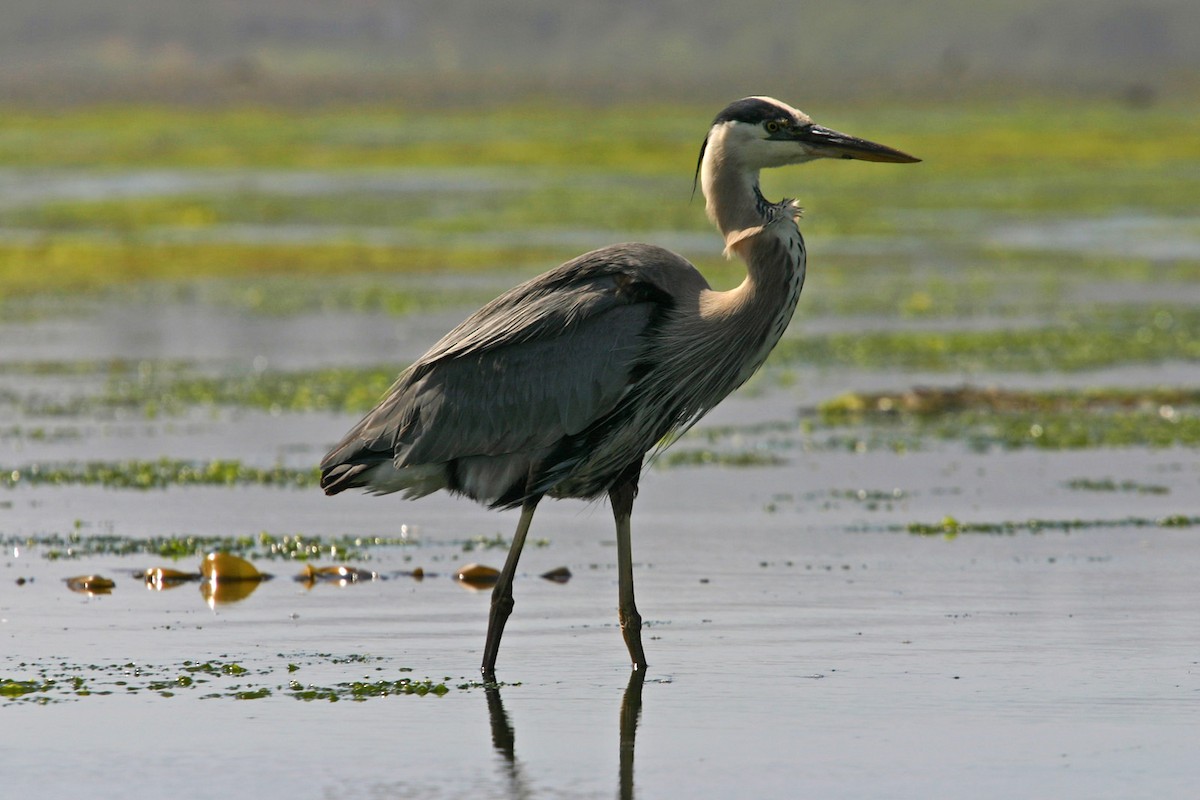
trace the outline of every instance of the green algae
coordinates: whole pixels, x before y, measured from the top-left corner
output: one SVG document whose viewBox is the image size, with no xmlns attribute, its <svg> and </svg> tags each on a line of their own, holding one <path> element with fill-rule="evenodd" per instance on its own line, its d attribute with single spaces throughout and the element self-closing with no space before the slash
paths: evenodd
<svg viewBox="0 0 1200 800">
<path fill-rule="evenodd" d="M 320 701 L 336 702 L 342 700 L 361 702 L 374 698 L 411 695 L 420 696 L 432 695 L 438 697 L 445 696 L 451 689 L 443 682 L 436 682 L 432 680 L 415 680 L 408 678 L 402 678 L 395 680 L 361 681 L 341 682 L 331 686 L 323 686 L 305 685 L 298 681 L 290 681 L 288 685 L 288 694 L 295 699 L 307 702 Z"/>
<path fill-rule="evenodd" d="M 887 526 L 886 530 L 898 532 L 902 531 L 923 536 L 939 536 L 953 537 L 959 534 L 979 534 L 1010 535 L 1025 532 L 1029 533 L 1085 531 L 1091 529 L 1132 528 L 1159 528 L 1188 527 L 1200 525 L 1200 516 L 1178 514 L 1159 517 L 1127 517 L 1116 519 L 1044 519 L 1008 520 L 997 522 L 965 522 L 949 515 L 934 523 L 915 522 L 904 525 Z"/>
<path fill-rule="evenodd" d="M 221 699 L 243 701 L 283 696 L 305 701 L 320 700 L 331 702 L 346 700 L 359 702 L 393 696 L 443 696 L 451 691 L 450 678 L 439 680 L 410 678 L 343 681 L 324 686 L 302 683 L 294 678 L 281 683 L 278 677 L 304 669 L 322 669 L 379 660 L 375 657 L 356 654 L 340 657 L 329 654 L 279 654 L 280 663 L 267 659 L 249 666 L 225 656 L 198 661 L 186 660 L 171 665 L 139 662 L 107 663 L 88 663 L 49 658 L 36 662 L 7 663 L 0 668 L 15 673 L 19 677 L 0 677 L 0 704 L 31 703 L 40 705 L 76 701 L 91 697 L 150 694 L 163 698 L 191 697 L 202 700 Z M 411 668 L 397 666 L 397 672 L 412 672 Z M 473 688 L 469 682 L 456 686 L 461 689 Z"/>
<path fill-rule="evenodd" d="M 278 465 L 266 468 L 247 465 L 238 460 L 195 461 L 164 458 L 151 461 L 128 460 L 115 462 L 101 461 L 55 463 L 40 463 L 0 469 L 0 486 L 10 489 L 25 486 L 97 486 L 110 489 L 152 490 L 178 486 L 257 486 L 281 488 L 306 489 L 318 485 L 320 476 L 318 468 L 296 469 Z"/>
<path fill-rule="evenodd" d="M 740 468 L 770 466 L 777 466 L 787 463 L 786 459 L 776 454 L 757 450 L 727 451 L 711 449 L 679 448 L 665 451 L 655 457 L 653 463 L 662 468 L 672 468 L 706 466 L 714 466 Z"/>
<path fill-rule="evenodd" d="M 205 285 L 201 300 L 213 305 L 238 312 L 274 316 L 338 312 L 360 314 L 383 314 L 395 317 L 432 312 L 448 308 L 479 306 L 492 298 L 491 292 L 451 288 L 437 288 L 426 285 L 403 286 L 376 280 L 331 281 L 327 280 L 302 280 L 278 278 Z"/>
<path fill-rule="evenodd" d="M 22 536 L 10 535 L 0 536 L 0 544 L 7 548 L 20 547 L 39 551 L 44 558 L 51 560 L 76 559 L 98 556 L 152 555 L 173 560 L 202 557 L 209 552 L 224 552 L 250 559 L 305 561 L 318 558 L 351 561 L 369 560 L 372 549 L 414 547 L 417 541 L 407 536 L 389 537 L 378 536 L 368 537 L 348 535 L 328 536 L 296 534 L 279 535 L 263 532 L 253 535 L 226 536 L 204 535 L 183 535 L 136 537 L 98 533 L 81 533 L 79 524 L 76 531 L 66 534 L 50 533 Z"/>
<path fill-rule="evenodd" d="M 776 346 L 769 363 L 777 365 L 798 364 L 876 369 L 902 369 L 944 372 L 1074 372 L 1123 364 L 1200 360 L 1200 308 L 1182 306 L 1174 307 L 1161 306 L 1152 309 L 1113 307 L 1073 315 L 1058 324 L 1028 328 L 985 330 L 870 331 L 786 338 Z"/>
<path fill-rule="evenodd" d="M 1053 391 L 1015 391 L 964 386 L 947 389 L 921 388 L 900 392 L 844 394 L 820 405 L 809 419 L 813 427 L 867 426 L 876 431 L 903 432 L 918 442 L 923 438 L 964 441 L 974 450 L 985 451 L 993 447 L 1012 449 L 1030 447 L 1051 450 L 1109 447 L 1200 447 L 1200 391 L 1187 388 L 1057 390 Z"/>
<path fill-rule="evenodd" d="M 100 390 L 85 388 L 68 395 L 0 388 L 0 403 L 15 407 L 27 416 L 46 417 L 106 418 L 117 412 L 130 412 L 147 419 L 183 415 L 193 408 L 250 408 L 274 413 L 324 411 L 358 412 L 371 408 L 393 383 L 401 368 L 393 365 L 368 368 L 332 368 L 291 372 L 234 368 L 224 375 L 204 374 L 202 364 L 176 361 L 115 361 L 9 364 L 2 369 L 14 375 L 95 377 L 104 380 Z"/>
<path fill-rule="evenodd" d="M 688 201 L 697 133 L 713 109 L 693 106 L 656 107 L 652 120 L 638 104 L 576 110 L 529 104 L 518 107 L 404 112 L 389 106 L 320 110 L 124 107 L 7 114 L 0 118 L 0 164 L 109 179 L 152 168 L 180 176 L 177 186 L 80 198 L 49 195 L 0 209 L 0 227 L 27 234 L 0 243 L 0 299 L 158 282 L 252 275 L 258 278 L 545 268 L 586 248 L 538 234 L 583 231 L 598 246 L 624 235 L 710 231 L 695 202 Z M 1070 286 L 1087 279 L 1089 256 L 1018 250 L 987 234 L 993 224 L 1028 220 L 1032 210 L 1044 221 L 1139 214 L 1192 220 L 1200 185 L 1194 109 L 1182 106 L 1139 111 L 1137 143 L 1128 141 L 1128 109 L 1104 101 L 1063 107 L 1033 103 L 1020 110 L 1006 103 L 960 104 L 914 113 L 902 104 L 882 104 L 864 121 L 860 110 L 842 109 L 843 117 L 895 135 L 927 160 L 917 169 L 882 169 L 873 165 L 817 163 L 803 171 L 804 197 L 813 207 L 803 226 L 816 245 L 813 258 L 831 271 L 814 273 L 815 309 L 917 316 L 975 313 L 1021 274 L 1021 285 Z M 1196 259 L 1144 260 L 1129 266 L 1110 256 L 1102 273 L 1121 281 L 1197 280 Z M 204 182 L 214 175 L 305 176 L 303 192 L 246 181 Z M 763 175 L 767 196 L 795 193 L 796 172 Z M 715 255 L 699 265 L 722 283 L 736 279 L 737 268 L 723 268 Z M 1048 293 L 1018 291 L 1006 303 L 1029 297 L 1041 310 L 1052 310 Z M 939 261 L 967 267 L 928 276 L 929 252 Z M 920 240 L 926 253 L 916 257 L 894 242 L 901 237 Z M 879 251 L 864 258 L 851 252 L 865 241 Z M 1120 162 L 1112 160 L 1113 141 L 1122 141 Z"/>
<path fill-rule="evenodd" d="M 789 449 L 900 452 L 923 449 L 932 441 L 962 441 L 973 450 L 1035 448 L 1052 450 L 1106 447 L 1200 447 L 1200 392 L 1185 388 L 1072 390 L 1021 392 L 964 388 L 946 390 L 920 388 L 903 392 L 843 395 L 802 413 L 799 421 L 705 428 L 690 435 L 683 444 L 658 456 L 655 463 L 664 468 L 699 466 L 748 467 L 781 465 Z M 191 403 L 242 403 L 272 411 L 336 410 L 356 414 L 372 407 L 394 379 L 393 370 L 324 370 L 310 385 L 298 374 L 224 380 L 194 378 L 166 381 L 151 367 L 138 378 L 123 378 L 102 403 L 117 405 L 144 403 L 144 408 L 181 412 Z M 0 472 L 3 487 L 84 485 L 124 489 L 160 489 L 172 486 L 254 486 L 307 489 L 320 482 L 317 468 L 257 467 L 235 460 L 192 461 L 165 458 L 149 461 L 47 463 L 6 466 Z M 715 445 L 733 437 L 766 437 L 753 448 L 726 449 Z M 710 445 L 701 449 L 685 444 L 699 437 Z M 154 388 L 169 382 L 171 388 Z"/>
<path fill-rule="evenodd" d="M 920 387 L 895 392 L 849 392 L 812 407 L 801 408 L 796 418 L 741 425 L 703 426 L 688 433 L 680 446 L 703 441 L 708 446 L 699 453 L 718 452 L 733 443 L 743 451 L 784 462 L 790 452 L 907 452 L 928 450 L 943 442 L 959 443 L 976 452 L 1030 448 L 1049 450 L 1140 447 L 1153 448 L 1200 446 L 1200 392 L 1189 388 L 1101 389 L 1026 391 L 964 386 L 948 388 Z M 705 464 L 703 457 L 688 454 L 680 459 L 686 464 Z"/>
<path fill-rule="evenodd" d="M 52 680 L 16 680 L 8 678 L 0 679 L 0 698 L 10 701 L 22 699 L 30 695 L 43 695 L 55 688 L 57 682 Z"/>
<path fill-rule="evenodd" d="M 160 370 L 152 363 L 134 375 L 126 373 L 110 379 L 103 393 L 92 401 L 99 407 L 130 407 L 139 409 L 148 416 L 164 413 L 179 414 L 194 406 L 228 406 L 256 408 L 274 413 L 324 411 L 362 412 L 373 407 L 394 382 L 400 370 L 398 366 L 384 366 L 364 369 L 337 368 L 292 372 L 268 371 L 218 377 L 199 376 L 171 368 Z"/>
<path fill-rule="evenodd" d="M 997 387 L 979 387 L 966 384 L 954 387 L 916 387 L 910 390 L 870 393 L 852 392 L 841 395 L 820 405 L 819 410 L 823 417 L 835 419 L 859 415 L 875 414 L 884 416 L 904 414 L 931 416 L 966 410 L 990 411 L 995 413 L 1018 412 L 1081 412 L 1115 409 L 1125 410 L 1132 409 L 1159 410 L 1166 408 L 1200 405 L 1200 390 L 1183 387 L 1124 388 L 1120 387 L 1031 391 L 1008 390 Z"/>
<path fill-rule="evenodd" d="M 1171 493 L 1169 487 L 1156 484 L 1144 484 L 1130 480 L 1126 480 L 1118 482 L 1110 478 L 1099 479 L 1077 478 L 1065 482 L 1065 486 L 1071 490 L 1097 492 L 1119 492 L 1143 494 L 1163 495 Z"/>
<path fill-rule="evenodd" d="M 1145 309 L 1117 306 L 1076 316 L 1055 327 L 972 331 L 919 331 L 903 330 L 810 335 L 782 340 L 771 356 L 769 375 L 786 384 L 790 365 L 963 373 L 1075 371 L 1138 363 L 1200 360 L 1200 310 L 1185 307 Z M 231 368 L 215 376 L 198 364 L 175 361 L 119 361 L 10 364 L 3 369 L 10 374 L 94 376 L 105 380 L 100 390 L 84 388 L 66 396 L 6 388 L 0 391 L 0 403 L 14 406 L 27 416 L 100 417 L 121 410 L 149 418 L 183 415 L 193 408 L 251 408 L 273 413 L 326 411 L 361 413 L 371 408 L 387 392 L 404 365 L 399 363 L 352 368 L 329 368 L 290 371 Z"/>
<path fill-rule="evenodd" d="M 227 684 L 228 679 L 251 675 L 251 670 L 235 662 L 213 659 L 202 662 L 185 661 L 177 665 L 158 665 L 134 662 L 94 664 L 47 659 L 41 662 L 8 664 L 6 668 L 27 674 L 34 673 L 34 678 L 0 678 L 0 697 L 11 702 L 21 701 L 45 704 L 78 700 L 82 698 L 151 693 L 164 698 L 174 697 L 185 691 L 206 690 L 210 695 L 236 698 L 245 693 L 253 694 L 262 691 L 262 687 L 246 687 L 241 684 Z M 255 675 L 270 675 L 270 669 L 254 670 Z M 7 687 L 13 687 L 8 693 L 2 690 Z"/>
</svg>

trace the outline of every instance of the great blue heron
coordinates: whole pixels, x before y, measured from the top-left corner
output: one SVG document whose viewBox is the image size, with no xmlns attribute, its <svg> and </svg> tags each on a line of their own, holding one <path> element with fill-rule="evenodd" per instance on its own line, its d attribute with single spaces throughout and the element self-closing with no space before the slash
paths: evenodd
<svg viewBox="0 0 1200 800">
<path fill-rule="evenodd" d="M 645 454 L 686 430 L 758 369 L 789 324 L 805 277 L 805 245 L 796 223 L 800 211 L 794 201 L 768 202 L 759 189 L 759 170 L 827 158 L 906 163 L 919 160 L 893 149 L 818 126 L 805 113 L 770 97 L 748 97 L 730 104 L 716 116 L 700 151 L 696 177 L 705 197 L 707 215 L 724 236 L 726 254 L 743 258 L 748 275 L 736 289 L 715 292 L 695 267 L 672 251 L 646 244 L 620 244 L 586 253 L 499 296 L 451 331 L 399 376 L 386 397 L 323 458 L 321 485 L 330 496 L 352 487 L 416 498 L 443 489 L 498 508 L 522 508 L 508 556 L 492 595 L 481 673 L 492 681 L 502 632 L 513 606 L 512 581 L 536 506 L 544 496 L 594 499 L 607 492 L 616 522 L 620 627 L 635 669 L 646 665 L 634 599 L 630 518 Z"/>
</svg>

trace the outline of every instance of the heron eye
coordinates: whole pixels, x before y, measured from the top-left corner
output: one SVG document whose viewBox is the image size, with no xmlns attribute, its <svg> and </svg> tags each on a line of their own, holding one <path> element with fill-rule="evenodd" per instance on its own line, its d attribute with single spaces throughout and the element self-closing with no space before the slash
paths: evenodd
<svg viewBox="0 0 1200 800">
<path fill-rule="evenodd" d="M 766 121 L 765 128 L 768 133 L 774 133 L 778 132 L 781 128 L 781 123 L 774 120 Z"/>
</svg>

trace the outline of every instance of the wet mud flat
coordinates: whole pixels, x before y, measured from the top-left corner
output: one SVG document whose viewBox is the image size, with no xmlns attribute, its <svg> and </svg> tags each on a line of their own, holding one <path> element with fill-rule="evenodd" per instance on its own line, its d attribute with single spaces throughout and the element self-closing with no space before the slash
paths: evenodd
<svg viewBox="0 0 1200 800">
<path fill-rule="evenodd" d="M 738 796 L 929 797 L 970 783 L 975 797 L 1049 796 L 1186 797 L 1200 777 L 1192 753 L 1200 725 L 1195 497 L 1200 470 L 1191 447 L 1005 448 L 927 437 L 921 447 L 896 447 L 878 420 L 856 420 L 846 441 L 796 414 L 845 387 L 896 384 L 895 376 L 812 371 L 794 382 L 766 381 L 722 407 L 675 450 L 700 454 L 671 465 L 665 456 L 647 471 L 635 518 L 635 575 L 651 668 L 631 681 L 615 619 L 616 569 L 611 519 L 603 503 L 547 502 L 536 520 L 516 587 L 517 605 L 501 655 L 498 688 L 483 687 L 476 674 L 489 596 L 453 578 L 471 562 L 500 566 L 515 518 L 451 499 L 325 498 L 311 485 L 233 479 L 229 485 L 173 484 L 143 490 L 99 481 L 10 482 L 1 499 L 6 551 L 0 565 L 0 708 L 7 786 L 22 796 L 123 795 L 131 778 L 184 797 L 219 791 L 307 797 L 612 796 Z M 215 455 L 262 467 L 283 464 L 301 476 L 352 415 L 220 409 L 178 417 L 86 419 L 74 437 L 9 439 L 8 464 L 63 464 L 81 450 L 121 465 L 162 454 L 203 463 Z M 205 549 L 239 549 L 272 579 L 233 599 L 214 598 L 201 581 L 160 589 L 134 575 L 154 566 L 197 571 Z M 307 566 L 346 564 L 375 575 L 352 582 L 296 580 Z M 110 594 L 71 592 L 63 579 L 95 573 L 115 581 Z M 564 565 L 572 576 L 562 584 L 539 576 Z"/>
<path fill-rule="evenodd" d="M 611 796 L 620 785 L 620 741 L 632 738 L 637 793 L 727 797 L 751 787 L 761 796 L 786 796 L 799 789 L 838 797 L 925 796 L 969 780 L 979 796 L 1000 797 L 1038 789 L 1073 796 L 1185 796 L 1193 784 L 1197 694 L 1195 578 L 1200 550 L 1190 529 L 1126 527 L 1002 535 L 922 536 L 898 531 L 846 530 L 837 510 L 766 513 L 752 503 L 779 470 L 735 476 L 708 469 L 699 480 L 682 470 L 649 476 L 639 522 L 637 577 L 650 657 L 636 730 L 622 720 L 629 675 L 614 618 L 615 570 L 606 512 L 551 504 L 535 531 L 550 543 L 529 548 L 517 586 L 518 607 L 500 664 L 499 706 L 475 676 L 488 594 L 463 590 L 440 564 L 500 559 L 502 551 L 462 551 L 461 526 L 491 531 L 501 522 L 436 501 L 420 511 L 419 544 L 378 553 L 364 563 L 386 579 L 309 588 L 292 580 L 296 564 L 260 563 L 277 576 L 238 602 L 208 606 L 198 585 L 153 592 L 124 572 L 162 559 L 94 556 L 69 563 L 69 573 L 101 571 L 117 580 L 113 594 L 88 597 L 63 588 L 63 562 L 21 558 L 5 563 L 4 676 L 58 685 L 6 698 L 4 738 L 9 786 L 28 797 L 87 789 L 100 796 L 119 796 L 132 769 L 164 791 L 190 796 L 213 791 L 237 792 L 250 784 L 269 796 Z M 165 499 L 195 527 L 196 510 L 214 505 L 203 489 Z M 316 504 L 295 497 L 281 523 L 320 525 Z M 574 572 L 566 585 L 539 579 L 538 572 L 564 563 Z M 253 490 L 230 513 L 281 498 Z M 67 497 L 69 506 L 97 505 L 102 489 Z M 339 509 L 342 524 L 352 524 L 379 515 Z M 423 563 L 428 577 L 418 583 L 405 573 Z M 497 729 L 514 735 L 509 749 Z"/>
</svg>

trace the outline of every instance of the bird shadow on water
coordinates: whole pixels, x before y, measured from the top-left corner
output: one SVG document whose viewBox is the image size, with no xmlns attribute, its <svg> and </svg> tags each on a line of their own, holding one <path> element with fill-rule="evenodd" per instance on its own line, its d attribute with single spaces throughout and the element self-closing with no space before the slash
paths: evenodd
<svg viewBox="0 0 1200 800">
<path fill-rule="evenodd" d="M 642 706 L 642 692 L 647 670 L 643 667 L 632 671 L 621 702 L 619 721 L 618 797 L 622 800 L 632 800 L 634 796 L 634 759 L 636 734 Z M 534 796 L 534 791 L 520 761 L 516 756 L 514 729 L 505 710 L 498 685 L 490 685 L 485 690 L 491 727 L 493 748 L 502 757 L 509 798 L 529 798 Z"/>
</svg>

